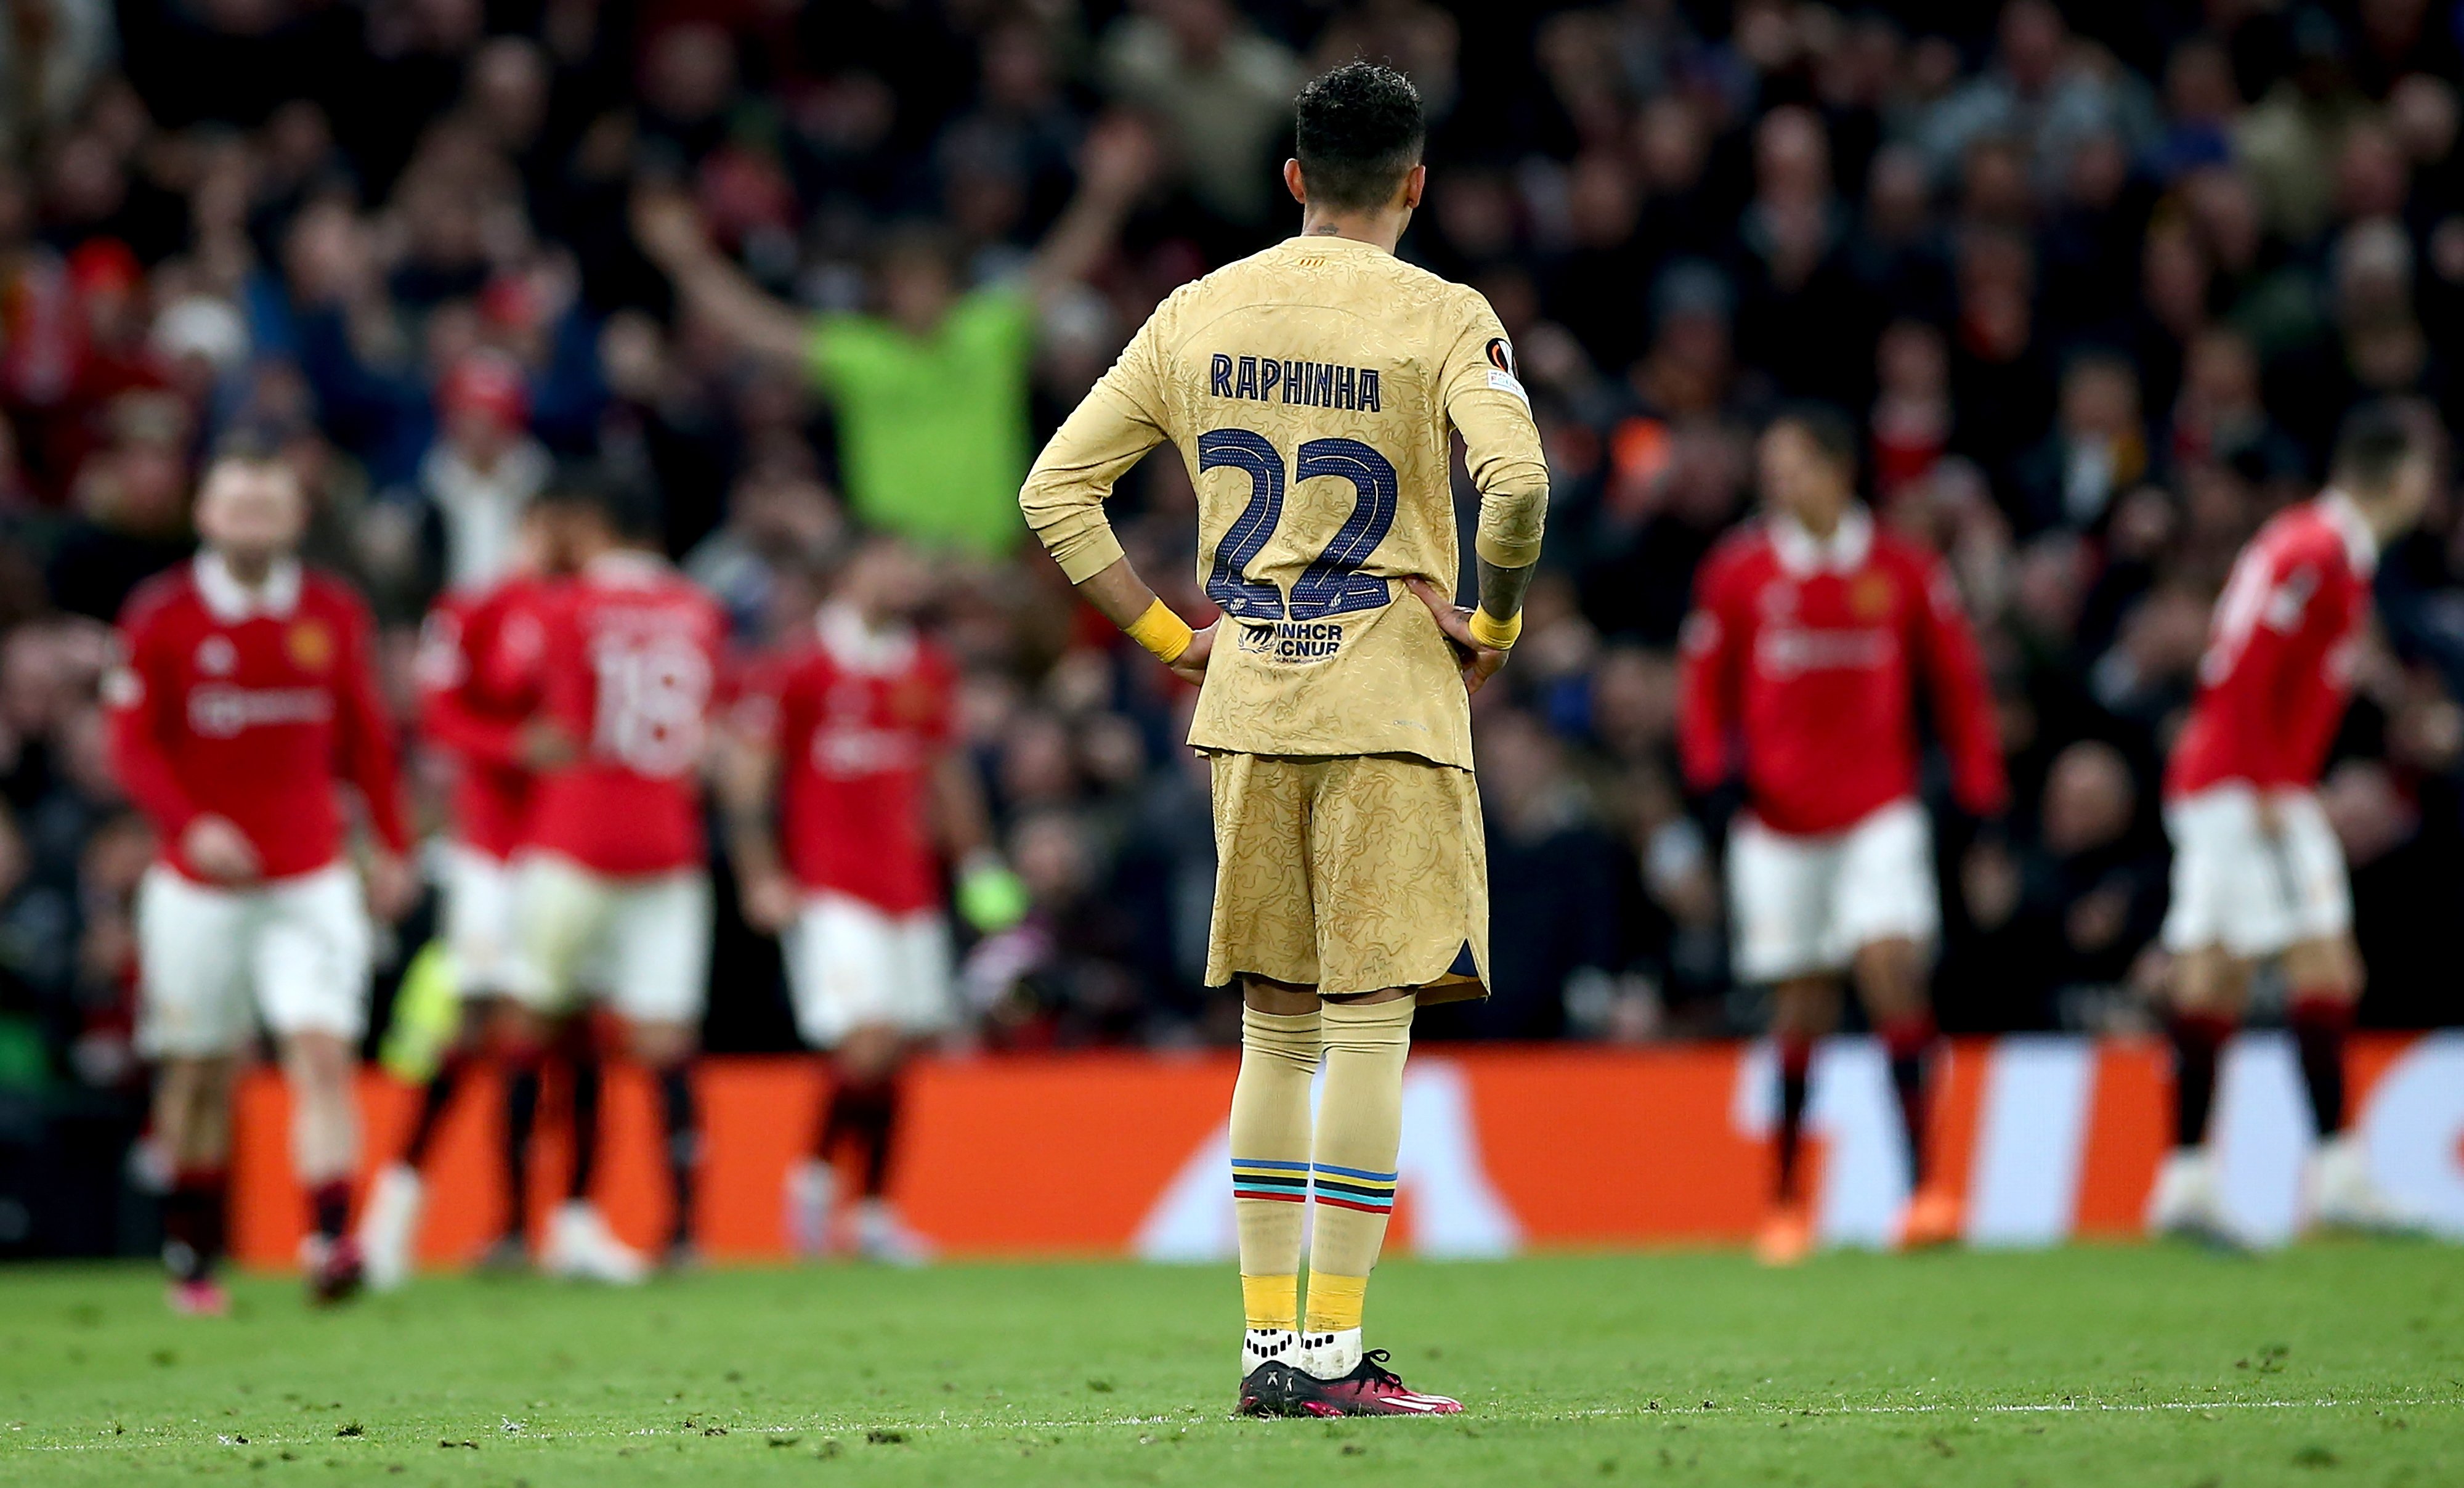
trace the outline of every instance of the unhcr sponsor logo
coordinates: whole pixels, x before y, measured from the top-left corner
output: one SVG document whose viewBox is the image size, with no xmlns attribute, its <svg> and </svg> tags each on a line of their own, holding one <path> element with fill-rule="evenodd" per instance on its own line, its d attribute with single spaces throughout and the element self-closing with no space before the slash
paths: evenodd
<svg viewBox="0 0 2464 1488">
<path fill-rule="evenodd" d="M 1240 642 L 1243 651 L 1265 659 L 1292 664 L 1314 662 L 1331 657 L 1340 653 L 1345 638 L 1344 626 L 1337 622 L 1277 621 L 1242 627 Z"/>
</svg>

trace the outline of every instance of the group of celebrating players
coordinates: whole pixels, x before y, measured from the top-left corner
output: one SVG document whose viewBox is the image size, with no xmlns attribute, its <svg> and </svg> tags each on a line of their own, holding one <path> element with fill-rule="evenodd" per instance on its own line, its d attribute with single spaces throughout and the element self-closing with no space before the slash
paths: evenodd
<svg viewBox="0 0 2464 1488">
<path fill-rule="evenodd" d="M 108 690 L 118 771 L 165 845 L 140 890 L 141 1044 L 160 1068 L 150 1143 L 169 1180 L 164 1212 L 175 1307 L 217 1313 L 231 1079 L 260 1023 L 276 1047 L 293 1094 L 292 1160 L 312 1207 L 305 1262 L 312 1295 L 327 1301 L 407 1276 L 425 1192 L 419 1170 L 465 1071 L 483 1054 L 506 1070 L 507 1226 L 494 1258 L 525 1259 L 529 1149 L 547 1073 L 561 1069 L 576 1137 L 564 1200 L 547 1219 L 539 1262 L 548 1273 L 621 1283 L 643 1279 L 655 1261 L 617 1238 L 591 1201 L 602 1027 L 656 1077 L 674 1205 L 666 1263 L 690 1261 L 698 1135 L 690 1068 L 706 996 L 712 907 L 703 822 L 706 781 L 724 798 L 747 917 L 782 938 L 801 1032 L 838 1065 L 810 1162 L 790 1182 L 805 1243 L 903 1260 L 921 1249 L 883 1200 L 900 1063 L 911 1042 L 952 1021 L 950 955 L 935 862 L 945 851 L 976 876 L 1000 876 L 972 775 L 950 762 L 952 668 L 908 620 L 923 586 L 908 549 L 888 537 L 859 543 L 826 578 L 831 595 L 800 643 L 750 666 L 728 656 L 719 608 L 653 550 L 651 509 L 625 487 L 578 479 L 552 487 L 526 507 L 506 571 L 446 596 L 429 621 L 416 663 L 422 730 L 456 762 L 439 944 L 406 977 L 395 1031 L 429 1026 L 436 1050 L 399 1060 L 427 1083 L 407 1148 L 376 1177 L 356 1232 L 349 1226 L 361 1142 L 352 1083 L 367 1011 L 373 915 L 399 918 L 416 896 L 391 727 L 377 690 L 368 616 L 348 590 L 297 562 L 306 500 L 289 466 L 237 448 L 211 462 L 195 501 L 200 556 L 145 586 L 127 605 Z M 364 896 L 347 862 L 341 786 L 365 803 Z M 849 1158 L 852 1203 L 838 1205 L 832 1151 Z"/>
<path fill-rule="evenodd" d="M 560 485 L 529 507 L 512 570 L 439 608 L 419 660 L 423 728 L 460 762 L 443 941 L 457 999 L 411 1141 L 348 1230 L 359 1144 L 350 1082 L 368 988 L 369 911 L 398 915 L 413 895 L 393 753 L 358 602 L 292 556 L 306 510 L 285 466 L 241 450 L 214 461 L 196 500 L 202 554 L 131 601 L 110 686 L 121 772 L 165 843 L 141 898 L 144 1046 L 162 1070 L 152 1140 L 173 1174 L 165 1213 L 175 1305 L 214 1312 L 231 1076 L 261 1019 L 294 1089 L 294 1164 L 311 1197 L 310 1288 L 321 1299 L 402 1278 L 421 1203 L 418 1168 L 469 1056 L 486 1050 L 509 1068 L 510 1253 L 520 1255 L 528 1143 L 547 1073 L 560 1068 L 583 1140 L 540 1256 L 549 1272 L 629 1282 L 654 1264 L 614 1237 L 588 1200 L 598 1052 L 579 1012 L 595 998 L 659 1085 L 675 1214 L 669 1259 L 689 1255 L 697 1140 L 690 1065 L 705 988 L 712 907 L 701 830 L 704 782 L 718 793 L 747 920 L 781 937 L 801 1032 L 837 1064 L 811 1162 L 789 1177 L 803 1238 L 818 1248 L 838 1233 L 834 1151 L 852 1147 L 854 1240 L 877 1257 L 920 1253 L 882 1198 L 902 1056 L 953 1017 L 941 883 L 1000 880 L 978 782 L 951 747 L 951 667 L 913 622 L 926 575 L 894 540 L 857 543 L 793 653 L 748 668 L 727 658 L 718 610 L 648 545 L 649 512 L 621 487 Z M 1540 550 L 1549 472 L 1507 337 L 1483 299 L 1394 255 L 1424 184 L 1420 100 L 1398 73 L 1355 62 L 1305 88 L 1286 184 L 1304 212 L 1301 233 L 1173 294 L 1054 436 L 1021 493 L 1025 519 L 1087 602 L 1200 692 L 1190 742 L 1213 766 L 1218 862 L 1208 980 L 1241 987 L 1244 1033 L 1229 1128 L 1244 1321 L 1240 1410 L 1252 1414 L 1436 1414 L 1460 1403 L 1409 1389 L 1362 1341 L 1363 1300 L 1396 1195 L 1403 1071 L 1416 1006 L 1485 993 L 1488 893 L 1467 700 L 1508 657 Z M 1683 643 L 1681 764 L 1709 815 L 1731 819 L 1727 855 L 1739 977 L 1773 987 L 1779 1092 L 1775 1204 L 1759 1254 L 1786 1264 L 1815 1243 L 1798 1161 L 1813 1055 L 1851 979 L 1888 1055 L 1911 1159 L 1908 1244 L 1954 1239 L 1960 1206 L 1926 1158 L 1926 1086 L 1938 1041 L 1924 987 L 1939 916 L 1929 825 L 1918 797 L 1923 697 L 1961 811 L 1990 818 L 2007 804 L 1990 694 L 1959 598 L 1942 566 L 1857 503 L 1858 430 L 1835 411 L 1796 406 L 1772 417 L 1757 447 L 1765 517 L 1729 537 L 1704 566 Z M 2341 1047 L 2361 982 L 2342 858 L 2311 789 L 2351 688 L 2376 552 L 2420 516 L 2443 454 L 2426 414 L 2387 403 L 2350 417 L 2324 493 L 2271 521 L 2243 555 L 2218 606 L 2194 707 L 2167 776 L 2179 1144 L 2156 1185 L 2158 1227 L 2232 1237 L 2204 1138 L 2218 1057 L 2257 961 L 2280 958 L 2321 1140 L 2309 1194 L 2321 1221 L 2378 1225 L 2397 1217 L 2346 1132 Z M 1175 444 L 1199 488 L 1199 577 L 1221 618 L 1195 632 L 1138 578 L 1103 515 L 1113 481 L 1160 443 Z M 1480 492 L 1474 607 L 1460 608 L 1450 439 Z M 342 785 L 366 803 L 365 895 L 343 861 Z M 1302 1215 L 1314 1203 L 1304 1306 Z"/>
</svg>

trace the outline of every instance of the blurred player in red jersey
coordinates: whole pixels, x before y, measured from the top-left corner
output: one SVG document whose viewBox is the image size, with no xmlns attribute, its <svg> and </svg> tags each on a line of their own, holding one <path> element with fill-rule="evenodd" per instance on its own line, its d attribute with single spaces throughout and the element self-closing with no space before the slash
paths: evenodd
<svg viewBox="0 0 2464 1488">
<path fill-rule="evenodd" d="M 725 623 L 717 605 L 654 550 L 649 503 L 614 485 L 583 485 L 567 520 L 574 576 L 556 584 L 541 605 L 538 729 L 561 733 L 569 762 L 539 772 L 525 840 L 516 869 L 520 943 L 504 1028 L 512 1058 L 535 1062 L 585 992 L 598 996 L 623 1023 L 632 1055 L 655 1074 L 675 1208 L 667 1258 L 689 1260 L 699 1137 L 690 1073 L 706 997 L 712 910 L 704 845 L 701 778 Z M 615 1237 L 593 1204 L 575 1197 L 552 1216 L 541 1259 L 547 1271 L 623 1282 L 641 1278 L 645 1259 Z"/>
<path fill-rule="evenodd" d="M 149 581 L 130 600 L 120 621 L 121 662 L 106 682 L 116 773 L 153 824 L 164 847 L 140 890 L 141 1046 L 160 1062 L 154 1133 L 175 1174 L 165 1220 L 174 1307 L 209 1314 L 226 1306 L 213 1272 L 221 1248 L 232 1077 L 260 1023 L 275 1037 L 293 1096 L 293 1162 L 313 1204 L 308 1279 L 313 1299 L 337 1301 L 358 1288 L 362 1260 L 345 1231 L 359 1135 L 352 1082 L 366 1011 L 372 939 L 366 909 L 397 918 L 414 894 L 392 739 L 373 674 L 371 619 L 341 584 L 303 569 L 294 554 L 308 517 L 305 496 L 289 466 L 251 452 L 220 456 L 206 473 L 194 514 L 204 551 L 191 563 Z M 367 860 L 366 894 L 343 860 L 345 827 L 340 787 L 359 794 L 380 845 Z"/>
<path fill-rule="evenodd" d="M 1786 411 L 1763 433 L 1756 455 L 1769 516 L 1724 541 L 1703 566 L 1682 644 L 1680 749 L 1690 787 L 1719 792 L 1742 776 L 1743 810 L 1728 839 L 1727 865 L 1738 977 L 1773 986 L 1778 1065 L 1777 1204 L 1757 1247 L 1767 1263 L 1800 1260 L 1815 1239 L 1797 1165 L 1814 1042 L 1836 1022 L 1840 973 L 1849 972 L 1886 1052 L 1903 1122 L 1913 1193 L 1901 1222 L 1903 1244 L 1940 1244 L 1957 1237 L 1957 1199 L 1926 1166 L 1925 1075 L 1937 1035 L 1925 988 L 1927 959 L 1940 923 L 1928 822 L 1918 798 L 1917 691 L 1926 693 L 1960 808 L 1983 817 L 2002 811 L 2007 788 L 1991 703 L 1971 633 L 1947 573 L 1932 556 L 1882 529 L 1855 499 L 1857 432 L 1844 416 L 1814 406 Z"/>
<path fill-rule="evenodd" d="M 886 1174 L 898 1114 L 900 1069 L 913 1046 L 955 1022 L 949 926 L 942 911 L 941 860 L 957 864 L 959 906 L 979 928 L 1000 928 L 1019 919 L 1024 895 L 991 848 L 987 811 L 971 764 L 952 747 L 954 670 L 945 655 L 912 622 L 928 590 L 929 575 L 909 545 L 891 536 L 871 536 L 857 545 L 804 640 L 781 661 L 725 773 L 730 842 L 749 922 L 781 936 L 799 1028 L 808 1044 L 830 1054 L 831 1089 L 810 1157 L 788 1175 L 789 1226 L 799 1248 L 815 1255 L 834 1248 L 838 1181 L 831 1156 L 851 1147 L 852 1239 L 860 1255 L 897 1263 L 925 1259 L 928 1247 L 902 1225 L 886 1200 Z"/>
<path fill-rule="evenodd" d="M 2343 852 L 2313 788 L 2349 700 L 2371 611 L 2371 586 L 2380 548 L 2417 522 L 2436 485 L 2439 453 L 2431 414 L 2397 403 L 2357 409 L 2340 433 L 2326 491 L 2267 522 L 2238 558 L 2215 608 L 2190 717 L 2171 753 L 2165 785 L 2167 825 L 2174 849 L 2170 905 L 2162 937 L 2174 961 L 2175 1142 L 2150 1200 L 2150 1226 L 2161 1231 L 2238 1244 L 2205 1142 L 2221 1048 L 2241 1017 L 2255 963 L 2278 958 L 2292 995 L 2288 1010 L 2320 1143 L 2307 1167 L 2305 1194 L 2314 1222 L 2362 1228 L 2410 1228 L 2410 1215 L 2372 1180 L 2363 1147 L 2346 1131 L 2343 1053 L 2364 972 L 2351 934 L 2351 899 Z"/>
<path fill-rule="evenodd" d="M 544 645 L 544 607 L 572 566 L 565 535 L 574 503 L 559 487 L 549 487 L 524 510 L 503 576 L 489 586 L 447 591 L 426 620 L 416 664 L 423 734 L 456 761 L 451 810 L 454 832 L 443 854 L 442 966 L 414 964 L 397 1002 L 383 1058 L 399 1077 L 423 1082 L 420 1106 L 402 1154 L 377 1173 L 358 1230 L 371 1287 L 385 1291 L 407 1279 L 426 1191 L 420 1170 L 471 1059 L 474 1039 L 515 982 L 518 925 L 513 861 L 527 835 L 538 771 L 569 762 L 574 746 L 561 730 L 538 720 L 538 672 Z M 504 1136 L 508 1181 L 506 1229 L 488 1255 L 492 1267 L 520 1264 L 528 1227 L 528 1153 L 541 1094 L 541 1063 L 524 1056 L 508 1071 Z M 600 1073 L 583 1038 L 567 1039 L 574 1148 L 567 1196 L 586 1195 L 593 1168 Z M 410 1006 L 432 989 L 437 1007 Z"/>
</svg>

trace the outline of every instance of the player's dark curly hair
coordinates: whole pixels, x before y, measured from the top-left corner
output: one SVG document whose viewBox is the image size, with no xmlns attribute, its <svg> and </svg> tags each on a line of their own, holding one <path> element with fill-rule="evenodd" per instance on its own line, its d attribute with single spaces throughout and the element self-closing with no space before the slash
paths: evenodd
<svg viewBox="0 0 2464 1488">
<path fill-rule="evenodd" d="M 2343 422 L 2331 459 L 2331 478 L 2369 493 L 2383 490 L 2394 479 L 2400 466 L 2427 444 L 2431 422 L 2420 406 L 2393 398 L 2367 401 L 2354 408 Z"/>
<path fill-rule="evenodd" d="M 1857 425 L 1852 418 L 1834 405 L 1815 400 L 1792 400 L 1782 405 L 1770 418 L 1765 428 L 1791 427 L 1802 433 L 1825 461 L 1845 472 L 1853 481 L 1859 468 L 1859 442 Z"/>
<path fill-rule="evenodd" d="M 1393 200 L 1404 175 L 1419 163 L 1426 132 L 1421 101 L 1414 83 L 1393 68 L 1356 60 L 1331 70 L 1306 84 L 1297 98 L 1296 154 L 1311 201 L 1330 208 L 1358 210 L 1378 208 Z"/>
<path fill-rule="evenodd" d="M 663 513 L 657 494 L 644 481 L 612 471 L 595 462 L 579 462 L 561 467 L 535 500 L 537 504 L 581 514 L 604 523 L 612 535 L 630 541 L 652 540 L 661 534 Z"/>
</svg>

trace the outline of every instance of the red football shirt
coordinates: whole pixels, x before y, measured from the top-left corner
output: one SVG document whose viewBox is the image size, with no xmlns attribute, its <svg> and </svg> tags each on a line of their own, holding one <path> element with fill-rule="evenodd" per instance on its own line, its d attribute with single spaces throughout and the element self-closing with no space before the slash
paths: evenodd
<svg viewBox="0 0 2464 1488">
<path fill-rule="evenodd" d="M 1947 575 L 1931 554 L 1882 530 L 1861 507 L 1853 509 L 1826 543 L 1783 518 L 1758 523 L 1726 539 L 1703 566 L 1681 648 L 1679 750 L 1688 782 L 1698 790 L 1717 787 L 1742 768 L 1751 810 L 1775 832 L 1811 835 L 1841 831 L 1885 804 L 1916 793 L 1919 759 L 1914 694 L 1923 685 L 1952 766 L 1952 791 L 1963 808 L 1984 815 L 2001 810 L 2008 791 L 1991 702 L 1970 629 Z"/>
<path fill-rule="evenodd" d="M 814 637 L 785 659 L 777 677 L 775 737 L 781 760 L 781 824 L 784 863 L 803 888 L 848 895 L 894 916 L 932 910 L 940 903 L 941 886 L 931 812 L 933 770 L 954 733 L 955 672 L 944 654 L 910 630 L 870 633 L 851 611 L 826 607 L 816 622 Z"/>
<path fill-rule="evenodd" d="M 715 602 L 662 559 L 632 550 L 595 559 L 579 576 L 555 584 L 541 605 L 542 645 L 537 677 L 541 706 L 582 747 L 578 762 L 540 776 L 536 791 L 528 842 L 609 876 L 643 876 L 698 865 L 705 857 L 700 774 L 716 689 L 724 617 Z"/>
<path fill-rule="evenodd" d="M 2348 704 L 2369 605 L 2378 544 L 2351 502 L 2333 491 L 2280 513 L 2265 524 L 2240 554 L 2215 608 L 2191 712 L 2168 762 L 2165 795 L 2176 799 L 2228 780 L 2265 787 L 2308 787 L 2315 782 Z"/>
<path fill-rule="evenodd" d="M 409 846 L 391 728 L 379 695 L 372 660 L 372 622 L 361 602 L 341 583 L 286 561 L 253 593 L 209 553 L 146 583 L 129 600 L 119 622 L 119 663 L 105 681 L 115 771 L 130 797 L 159 828 L 165 861 L 187 877 L 200 877 L 181 854 L 180 835 L 196 816 L 212 813 L 231 820 L 251 841 L 268 879 L 292 877 L 328 866 L 341 855 L 345 826 L 338 786 L 357 787 L 378 837 L 397 854 Z"/>
<path fill-rule="evenodd" d="M 512 578 L 487 590 L 450 593 L 440 600 L 424 624 L 416 667 L 422 732 L 455 758 L 458 765 L 451 807 L 456 839 L 480 853 L 503 860 L 524 841 L 536 781 L 517 754 L 520 731 L 539 703 L 537 678 L 544 639 L 543 603 L 552 590 L 545 581 L 526 576 Z"/>
</svg>

